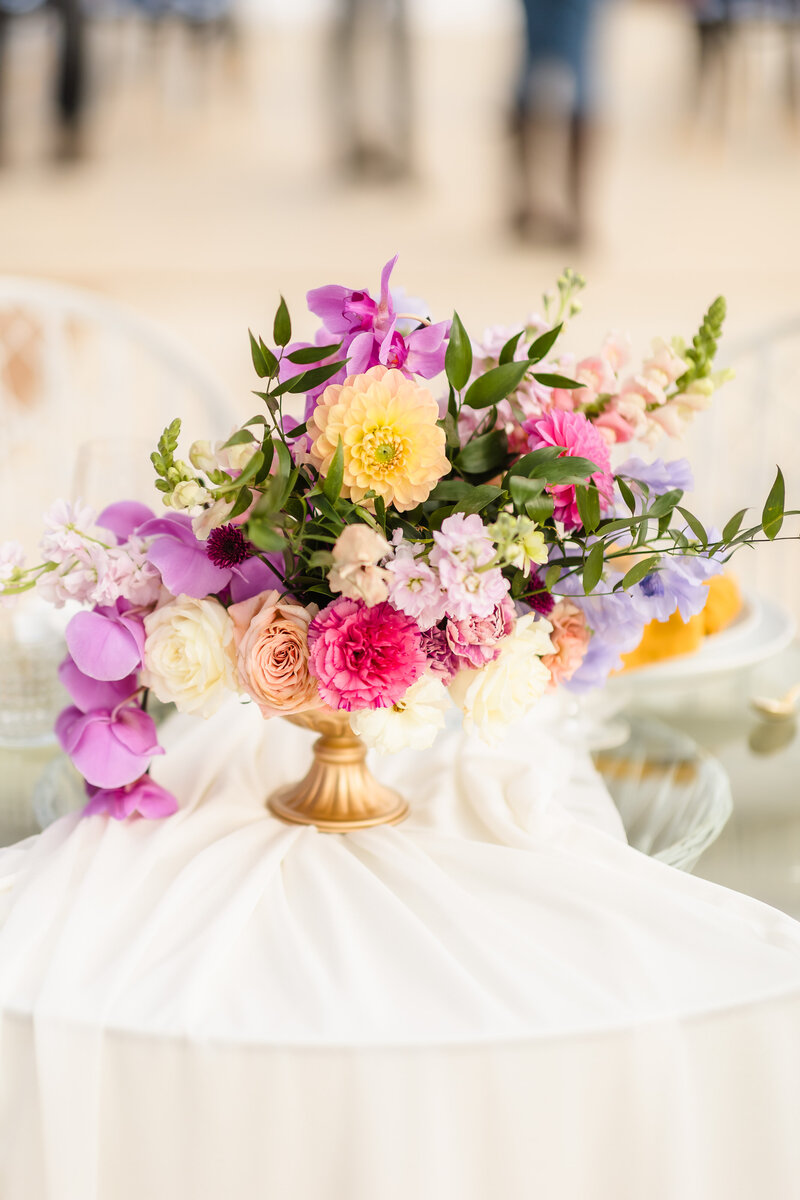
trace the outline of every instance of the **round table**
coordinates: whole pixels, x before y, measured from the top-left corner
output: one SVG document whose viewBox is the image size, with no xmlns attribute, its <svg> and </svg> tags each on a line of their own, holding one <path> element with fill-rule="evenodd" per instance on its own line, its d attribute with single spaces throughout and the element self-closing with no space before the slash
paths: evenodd
<svg viewBox="0 0 800 1200">
<path fill-rule="evenodd" d="M 3 1200 L 432 1200 L 529 1200 L 743 1200 L 796 1197 L 800 1168 L 794 1116 L 800 1109 L 800 925 L 773 909 L 648 858 L 625 845 L 618 817 L 587 758 L 559 744 L 556 729 L 538 714 L 492 751 L 450 729 L 431 751 L 382 760 L 376 772 L 408 795 L 413 813 L 405 824 L 338 836 L 281 824 L 263 809 L 266 792 L 303 772 L 311 737 L 283 722 L 263 723 L 255 708 L 233 705 L 205 724 L 178 725 L 155 775 L 178 793 L 182 810 L 163 823 L 66 816 L 39 836 L 0 852 L 0 1190 Z"/>
</svg>

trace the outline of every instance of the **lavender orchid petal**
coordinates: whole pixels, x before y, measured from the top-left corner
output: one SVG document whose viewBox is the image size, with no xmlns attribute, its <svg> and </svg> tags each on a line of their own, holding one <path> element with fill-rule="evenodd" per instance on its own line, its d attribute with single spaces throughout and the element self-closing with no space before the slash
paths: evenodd
<svg viewBox="0 0 800 1200">
<path fill-rule="evenodd" d="M 147 819 L 161 819 L 174 814 L 178 809 L 177 799 L 148 776 L 144 775 L 126 787 L 97 789 L 83 811 L 85 816 L 96 815 L 107 815 L 119 821 L 137 813 Z"/>
<path fill-rule="evenodd" d="M 121 724 L 126 731 L 126 722 L 114 717 L 108 709 L 100 709 L 80 715 L 69 728 L 65 748 L 75 766 L 89 783 L 100 788 L 115 788 L 134 782 L 146 769 L 152 754 L 150 750 L 132 750 L 118 736 Z M 134 746 L 142 746 L 147 739 L 140 732 L 138 739 L 133 739 Z"/>
<path fill-rule="evenodd" d="M 123 679 L 139 668 L 142 660 L 143 634 L 140 621 L 135 618 L 106 615 L 114 610 L 88 612 L 78 612 L 67 625 L 65 636 L 69 653 L 80 671 L 92 679 L 106 681 Z M 138 633 L 134 631 L 134 626 L 138 626 Z"/>
<path fill-rule="evenodd" d="M 282 581 L 272 568 L 269 563 L 256 556 L 248 559 L 233 570 L 230 586 L 231 600 L 236 603 L 249 599 L 262 592 L 274 589 L 282 591 L 284 586 Z"/>
<path fill-rule="evenodd" d="M 147 506 L 136 501 L 120 501 L 107 506 L 100 514 L 97 520 L 97 524 L 113 533 L 117 539 L 118 544 L 124 543 L 140 526 L 154 519 L 154 514 Z"/>
<path fill-rule="evenodd" d="M 137 674 L 130 674 L 122 679 L 109 681 L 93 679 L 82 672 L 71 657 L 67 657 L 58 667 L 58 678 L 78 709 L 84 713 L 96 708 L 112 708 L 128 699 L 136 692 L 138 685 Z"/>
<path fill-rule="evenodd" d="M 156 728 L 153 719 L 138 706 L 127 706 L 118 712 L 113 728 L 116 739 L 131 753 L 143 756 L 148 756 L 165 753 L 158 743 Z"/>
<path fill-rule="evenodd" d="M 184 595 L 194 598 L 202 598 L 220 591 L 227 585 L 231 577 L 231 569 L 219 568 L 209 560 L 202 545 L 191 535 L 192 543 L 182 534 L 178 537 L 167 536 L 157 537 L 148 551 L 148 559 L 160 572 L 164 585 L 174 595 Z"/>
</svg>

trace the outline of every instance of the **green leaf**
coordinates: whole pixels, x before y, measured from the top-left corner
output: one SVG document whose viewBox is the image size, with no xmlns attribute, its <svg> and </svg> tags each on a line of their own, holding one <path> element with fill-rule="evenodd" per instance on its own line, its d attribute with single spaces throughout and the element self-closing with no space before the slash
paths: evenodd
<svg viewBox="0 0 800 1200">
<path fill-rule="evenodd" d="M 284 298 L 281 296 L 279 305 L 274 319 L 273 332 L 274 341 L 277 345 L 282 347 L 287 345 L 291 338 L 291 321 L 288 309 Z"/>
<path fill-rule="evenodd" d="M 288 392 L 294 394 L 312 391 L 327 381 L 341 370 L 343 363 L 338 361 L 320 366 L 301 373 L 287 380 L 276 388 L 273 394 L 278 395 Z"/>
<path fill-rule="evenodd" d="M 774 540 L 782 527 L 784 517 L 785 501 L 785 484 L 782 472 L 778 467 L 776 477 L 765 504 L 762 514 L 762 526 L 766 537 L 770 540 Z"/>
<path fill-rule="evenodd" d="M 323 492 L 327 499 L 334 505 L 341 493 L 343 480 L 344 460 L 344 451 L 342 439 L 339 437 L 334 455 L 323 483 Z"/>
<path fill-rule="evenodd" d="M 594 484 L 585 487 L 578 485 L 576 489 L 576 500 L 579 513 L 584 529 L 590 533 L 596 529 L 600 519 L 600 500 L 598 491 Z"/>
<path fill-rule="evenodd" d="M 258 414 L 244 423 L 244 426 L 248 426 L 256 424 L 260 424 L 264 426 L 268 424 L 267 418 L 262 414 Z"/>
<path fill-rule="evenodd" d="M 562 571 L 562 567 L 560 563 L 554 563 L 549 566 L 545 576 L 545 586 L 548 592 L 552 592 L 558 581 Z"/>
<path fill-rule="evenodd" d="M 541 464 L 551 462 L 564 453 L 564 447 L 554 446 L 545 446 L 524 455 L 513 464 L 509 471 L 509 475 L 524 475 L 533 478 Z"/>
<path fill-rule="evenodd" d="M 468 514 L 477 513 L 481 511 L 503 494 L 503 489 L 493 485 L 485 484 L 469 488 L 469 495 L 463 498 L 455 505 L 453 512 Z"/>
<path fill-rule="evenodd" d="M 452 479 L 439 482 L 428 496 L 428 501 L 440 503 L 454 503 L 460 500 L 473 490 L 473 485 L 461 480 Z"/>
<path fill-rule="evenodd" d="M 534 373 L 533 378 L 538 382 L 547 387 L 569 389 L 577 389 L 586 386 L 578 382 L 573 380 L 559 374 L 545 373 Z"/>
<path fill-rule="evenodd" d="M 533 496 L 525 502 L 525 513 L 532 520 L 541 525 L 552 516 L 554 511 L 554 501 L 552 495 L 546 492 L 542 492 L 538 495 Z"/>
<path fill-rule="evenodd" d="M 518 511 L 524 511 L 527 502 L 538 497 L 543 493 L 544 485 L 541 480 L 533 480 L 523 476 L 510 476 L 509 481 L 509 490 L 513 503 Z"/>
<path fill-rule="evenodd" d="M 283 534 L 265 521 L 256 519 L 248 522 L 247 527 L 247 537 L 258 549 L 268 553 L 274 553 L 283 550 L 286 544 L 286 540 Z"/>
<path fill-rule="evenodd" d="M 376 519 L 384 531 L 386 526 L 386 509 L 385 502 L 382 496 L 378 495 L 375 499 L 374 503 Z"/>
<path fill-rule="evenodd" d="M 552 348 L 561 332 L 563 325 L 560 323 L 552 329 L 539 336 L 530 346 L 528 350 L 528 357 L 531 362 L 537 362 L 544 358 Z"/>
<path fill-rule="evenodd" d="M 259 347 L 264 360 L 268 368 L 270 378 L 273 378 L 277 372 L 279 367 L 279 363 L 278 359 L 273 352 L 264 342 L 262 338 L 259 338 Z"/>
<path fill-rule="evenodd" d="M 626 573 L 621 582 L 622 589 L 626 589 L 631 587 L 643 580 L 647 575 L 651 574 L 658 565 L 660 561 L 660 556 L 655 555 L 647 558 L 637 563 Z"/>
<path fill-rule="evenodd" d="M 517 389 L 529 367 L 527 360 L 522 362 L 510 362 L 489 370 L 472 383 L 465 394 L 464 403 L 470 407 L 480 409 L 496 404 Z"/>
<path fill-rule="evenodd" d="M 618 476 L 616 482 L 623 500 L 632 516 L 636 510 L 636 499 L 632 490 L 625 480 Z"/>
<path fill-rule="evenodd" d="M 445 357 L 445 368 L 448 381 L 455 390 L 460 392 L 467 385 L 472 369 L 472 348 L 469 338 L 457 312 L 454 312 Z"/>
<path fill-rule="evenodd" d="M 228 517 L 229 522 L 247 510 L 252 502 L 253 494 L 249 488 L 243 487 L 238 496 L 233 508 Z"/>
<path fill-rule="evenodd" d="M 307 432 L 307 423 L 303 422 L 302 424 L 298 424 L 290 430 L 285 430 L 285 436 L 289 439 L 293 440 L 302 436 Z"/>
<path fill-rule="evenodd" d="M 683 491 L 679 489 L 673 489 L 658 496 L 647 512 L 647 517 L 653 519 L 662 517 L 673 512 L 683 495 Z"/>
<path fill-rule="evenodd" d="M 574 457 L 566 455 L 543 465 L 537 477 L 551 484 L 562 483 L 580 484 L 584 482 L 599 470 L 598 465 L 583 457 Z"/>
<path fill-rule="evenodd" d="M 483 436 L 473 439 L 465 445 L 455 460 L 457 466 L 463 473 L 477 475 L 502 469 L 505 465 L 508 455 L 508 437 L 504 430 L 493 430 Z"/>
<path fill-rule="evenodd" d="M 723 528 L 721 536 L 723 542 L 730 542 L 737 534 L 748 510 L 746 508 L 739 511 L 730 518 Z"/>
<path fill-rule="evenodd" d="M 242 428 L 232 435 L 223 445 L 223 449 L 238 445 L 256 441 L 255 437 L 249 430 Z"/>
<path fill-rule="evenodd" d="M 514 360 L 518 344 L 523 335 L 524 330 L 520 330 L 517 334 L 507 340 L 501 350 L 499 357 L 499 365 L 503 365 Z"/>
<path fill-rule="evenodd" d="M 313 345 L 299 348 L 287 355 L 289 361 L 295 364 L 304 365 L 319 362 L 335 354 L 340 350 L 343 343 L 340 342 L 332 345 L 322 346 L 317 346 Z"/>
<path fill-rule="evenodd" d="M 255 453 L 243 469 L 237 478 L 233 480 L 228 484 L 217 489 L 218 494 L 226 494 L 239 488 L 254 479 L 258 474 L 264 462 L 264 453 L 259 449 Z"/>
<path fill-rule="evenodd" d="M 683 516 L 696 538 L 702 545 L 705 549 L 708 543 L 708 536 L 702 522 L 693 514 L 688 510 L 678 505 L 676 507 L 678 512 Z"/>
<path fill-rule="evenodd" d="M 586 595 L 591 594 L 601 579 L 604 566 L 604 546 L 602 542 L 597 542 L 592 547 L 585 561 L 583 572 L 583 588 Z"/>
<path fill-rule="evenodd" d="M 249 335 L 252 359 L 254 368 L 259 378 L 266 378 L 269 374 L 269 368 L 259 345 L 251 331 L 248 331 Z"/>
</svg>

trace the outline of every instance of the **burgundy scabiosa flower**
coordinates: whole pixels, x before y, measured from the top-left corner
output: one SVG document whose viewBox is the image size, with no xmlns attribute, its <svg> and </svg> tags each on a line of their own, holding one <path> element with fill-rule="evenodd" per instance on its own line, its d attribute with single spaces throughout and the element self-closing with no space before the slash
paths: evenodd
<svg viewBox="0 0 800 1200">
<path fill-rule="evenodd" d="M 252 555 L 252 548 L 239 527 L 232 524 L 226 524 L 213 529 L 209 534 L 206 544 L 206 552 L 209 559 L 214 565 L 222 569 L 230 569 L 239 565 Z"/>
<path fill-rule="evenodd" d="M 549 616 L 555 606 L 555 600 L 551 593 L 547 591 L 543 580 L 537 572 L 532 572 L 528 581 L 528 591 L 521 599 L 534 611 L 545 618 Z"/>
</svg>

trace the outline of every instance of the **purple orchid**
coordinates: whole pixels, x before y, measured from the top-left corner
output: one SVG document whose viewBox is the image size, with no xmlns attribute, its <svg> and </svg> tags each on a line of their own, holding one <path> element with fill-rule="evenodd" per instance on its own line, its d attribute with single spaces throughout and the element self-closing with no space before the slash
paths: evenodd
<svg viewBox="0 0 800 1200">
<path fill-rule="evenodd" d="M 65 632 L 66 643 L 70 654 L 79 671 L 93 680 L 112 681 L 122 680 L 141 667 L 144 652 L 145 634 L 142 617 L 132 611 L 126 601 L 119 599 L 114 607 L 98 607 L 91 611 L 78 612 L 70 621 Z"/>
<path fill-rule="evenodd" d="M 58 667 L 58 677 L 76 707 L 83 713 L 99 708 L 107 708 L 111 709 L 128 700 L 135 694 L 139 686 L 136 673 L 132 673 L 119 680 L 97 680 L 83 673 L 72 659 L 69 655 Z"/>
<path fill-rule="evenodd" d="M 359 334 L 367 332 L 374 336 L 386 334 L 395 318 L 389 284 L 390 277 L 397 260 L 397 254 L 384 265 L 381 275 L 380 298 L 376 302 L 367 290 L 352 290 L 339 285 L 328 285 L 307 292 L 307 302 L 309 310 L 321 319 L 326 330 L 348 346 Z"/>
<path fill-rule="evenodd" d="M 154 514 L 147 506 L 136 501 L 120 501 L 107 506 L 100 514 L 97 519 L 97 525 L 113 533 L 119 545 L 125 542 L 144 524 L 154 519 Z"/>
<path fill-rule="evenodd" d="M 100 788 L 116 788 L 133 782 L 143 774 L 153 756 L 165 753 L 158 744 L 154 722 L 138 705 L 130 704 L 117 709 L 97 708 L 85 713 L 75 706 L 63 710 L 56 721 L 55 732 L 63 748 L 88 783 Z"/>
<path fill-rule="evenodd" d="M 135 814 L 148 819 L 161 819 L 174 814 L 178 809 L 178 803 L 174 796 L 154 781 L 149 775 L 145 774 L 126 786 L 111 788 L 88 788 L 91 798 L 84 809 L 84 815 L 107 815 L 116 820 L 122 820 Z"/>
<path fill-rule="evenodd" d="M 207 556 L 205 543 L 198 540 L 193 533 L 191 519 L 183 514 L 176 513 L 150 520 L 138 527 L 137 534 L 142 537 L 154 537 L 148 552 L 148 559 L 159 571 L 165 586 L 174 596 L 185 595 L 194 598 L 202 598 L 221 591 L 231 580 L 231 569 L 217 567 Z"/>
<path fill-rule="evenodd" d="M 440 373 L 444 369 L 447 344 L 450 326 L 449 320 L 415 329 L 404 336 L 397 332 L 394 322 L 381 343 L 378 360 L 385 366 L 398 369 L 408 375 L 419 375 L 425 378 L 432 378 Z"/>
</svg>

